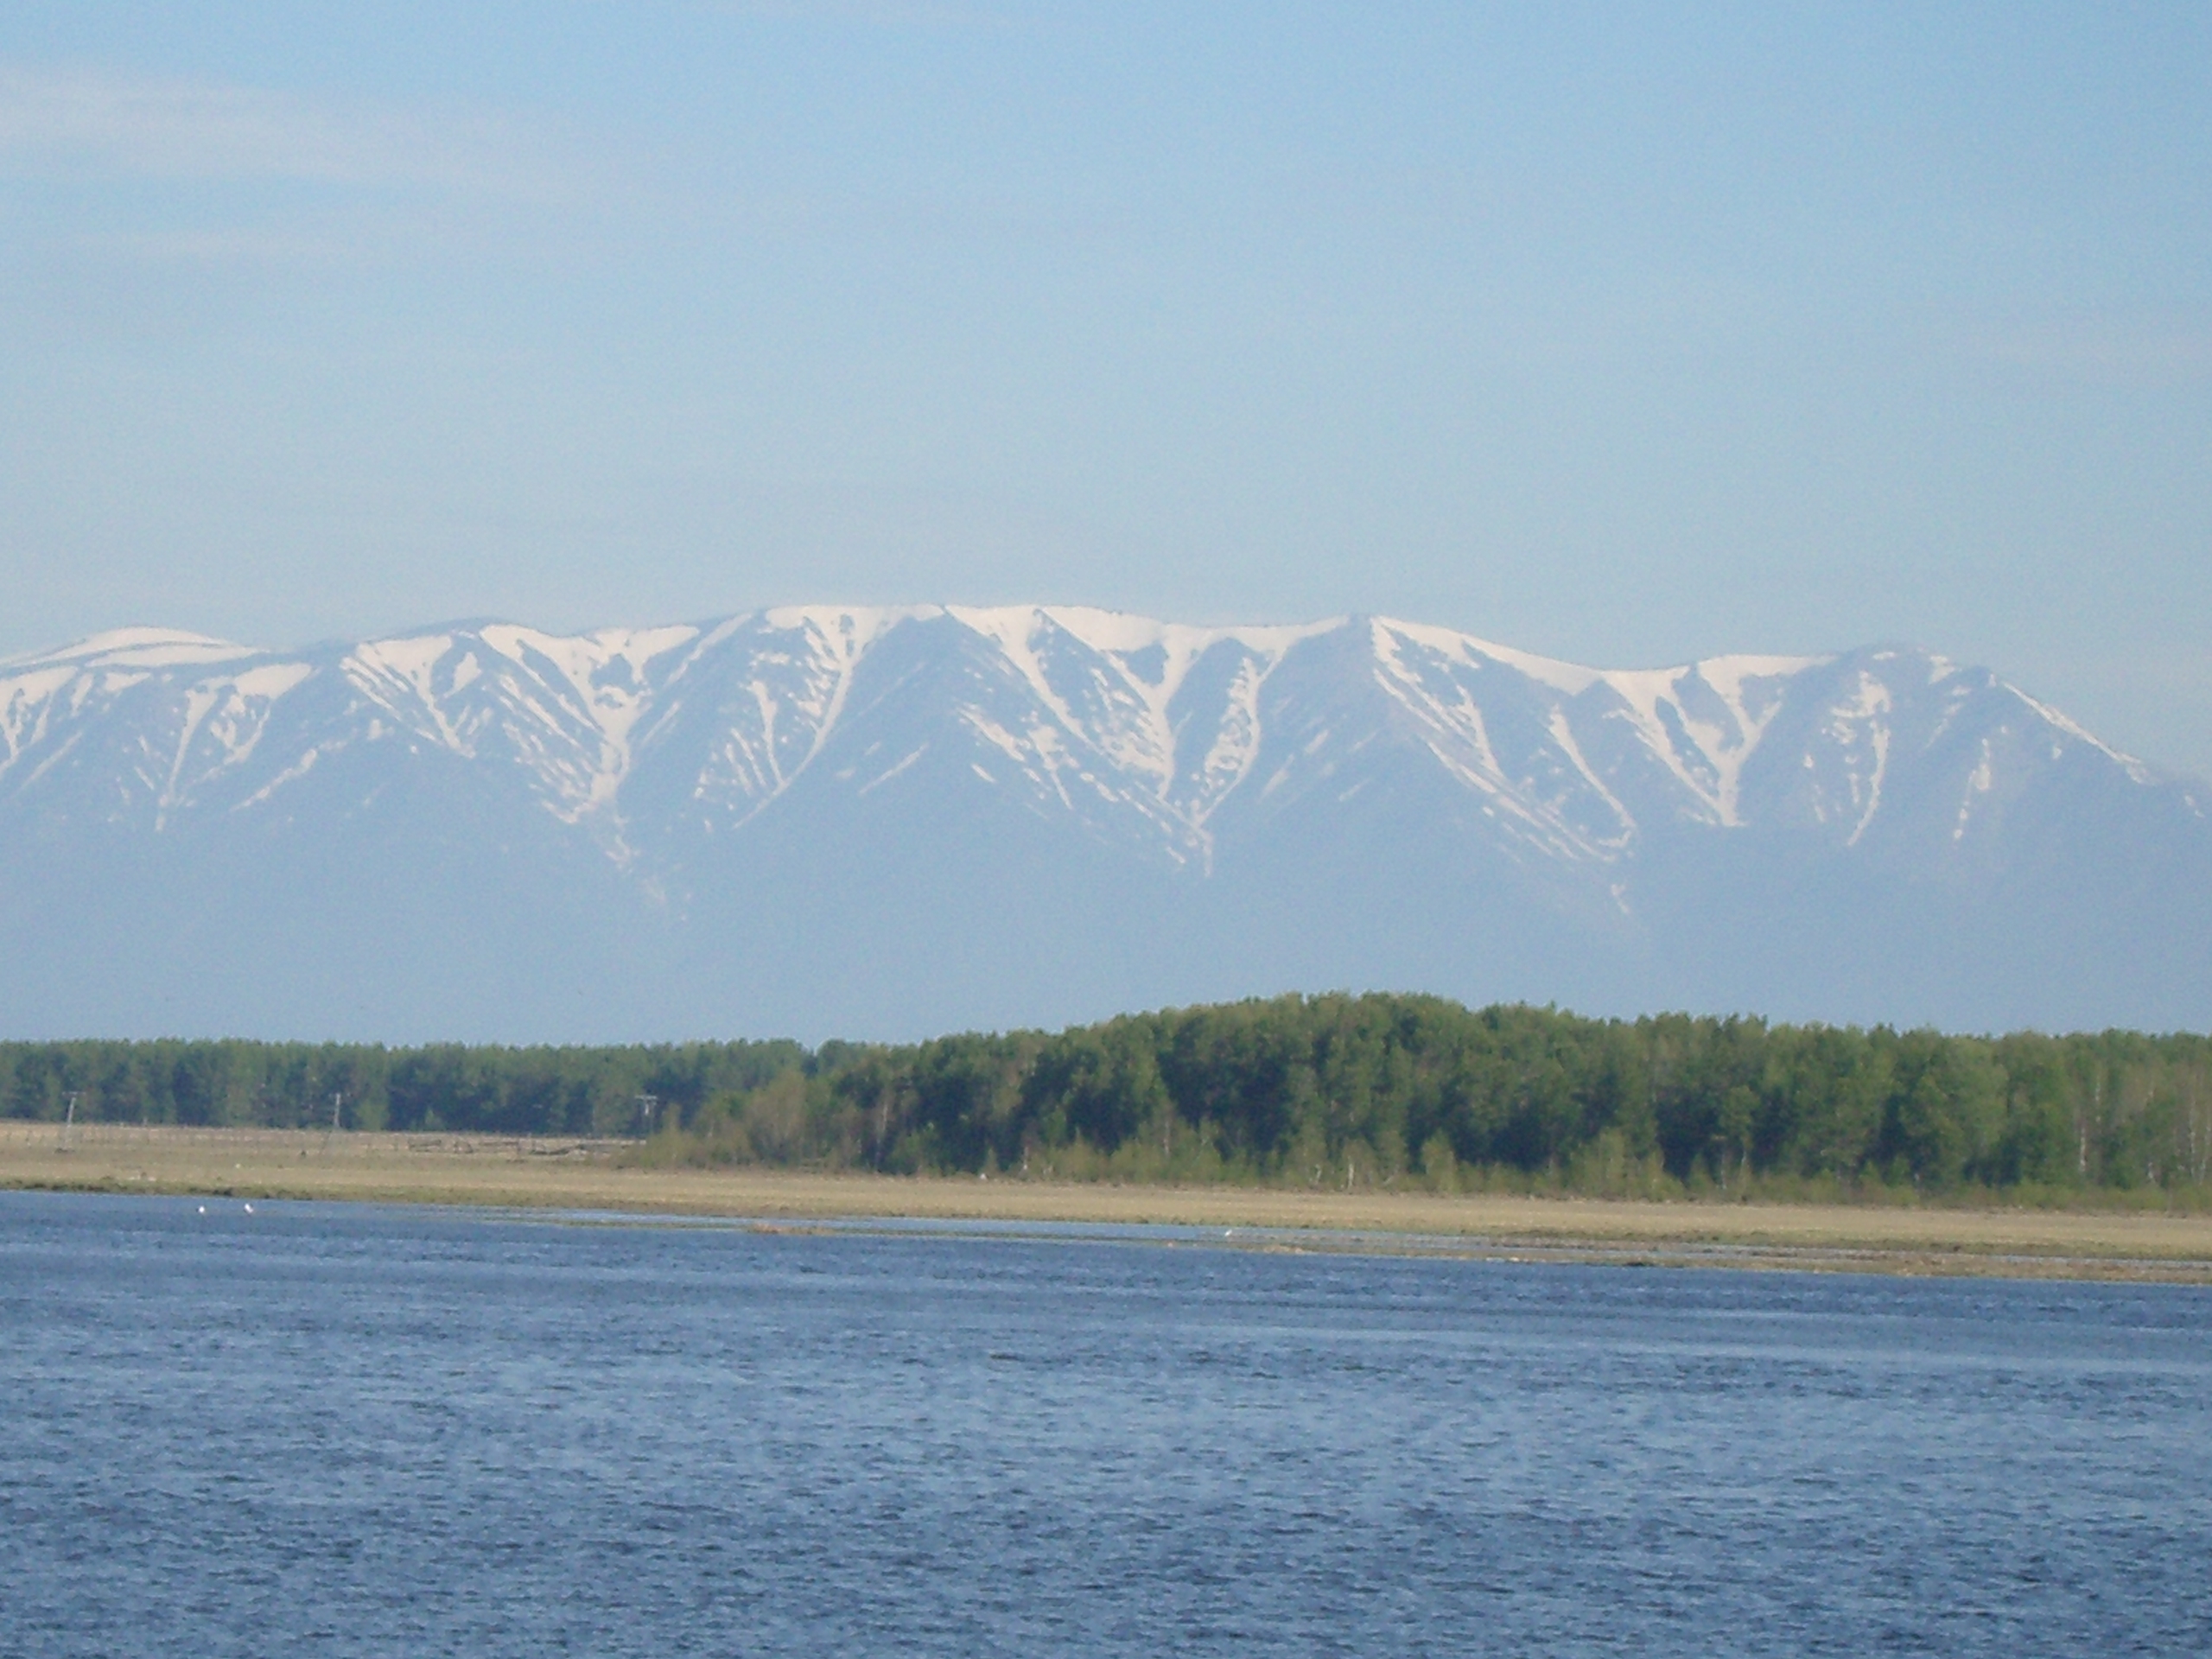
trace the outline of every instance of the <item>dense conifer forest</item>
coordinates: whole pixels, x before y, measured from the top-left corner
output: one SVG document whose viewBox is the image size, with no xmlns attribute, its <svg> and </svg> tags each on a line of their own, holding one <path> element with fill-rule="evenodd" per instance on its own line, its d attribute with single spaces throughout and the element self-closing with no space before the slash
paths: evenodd
<svg viewBox="0 0 2212 1659">
<path fill-rule="evenodd" d="M 1996 1190 L 2056 1198 L 2087 1192 L 2201 1197 L 2212 1178 L 2212 1038 L 2125 1033 L 1985 1038 L 1675 1014 L 1614 1021 L 1516 1005 L 1472 1010 L 1433 996 L 1332 995 L 1168 1010 L 1059 1032 L 954 1035 L 907 1046 L 767 1041 L 605 1047 L 385 1046 L 213 1041 L 0 1044 L 0 1109 L 14 1118 L 109 1122 L 635 1137 L 639 1160 L 1052 1177 L 1671 1194 L 1686 1192 L 1834 1197 Z"/>
</svg>

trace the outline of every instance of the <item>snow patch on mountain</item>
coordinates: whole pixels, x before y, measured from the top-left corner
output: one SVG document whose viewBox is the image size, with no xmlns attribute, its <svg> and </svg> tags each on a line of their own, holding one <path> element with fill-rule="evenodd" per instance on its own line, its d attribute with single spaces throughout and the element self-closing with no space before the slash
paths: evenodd
<svg viewBox="0 0 2212 1659">
<path fill-rule="evenodd" d="M 1803 659 L 1732 658 L 1671 670 L 1608 671 L 1598 677 L 1619 697 L 1645 746 L 1695 798 L 1699 810 L 1720 828 L 1742 828 L 1740 783 L 1744 764 L 1754 752 L 1780 700 L 1769 698 L 1755 709 L 1746 688 L 1794 676 L 1814 664 Z"/>
<path fill-rule="evenodd" d="M 1890 687 L 1867 670 L 1859 671 L 1851 698 L 1833 704 L 1825 734 L 1841 754 L 1849 811 L 1857 814 L 1845 845 L 1858 846 L 1879 811 L 1891 754 L 1892 731 L 1888 717 L 1893 706 Z"/>
<path fill-rule="evenodd" d="M 2029 708 L 2043 721 L 2068 738 L 2087 745 L 2121 767 L 2135 781 L 2146 784 L 2152 780 L 2152 771 L 2139 760 L 2101 741 L 2065 715 L 2013 685 L 2000 682 L 2004 690 Z"/>
<path fill-rule="evenodd" d="M 1405 622 L 1394 619 L 1376 619 L 1376 627 L 1402 639 L 1412 640 L 1438 654 L 1472 666 L 1489 662 L 1505 667 L 1536 683 L 1571 697 L 1580 696 L 1604 677 L 1604 671 L 1507 647 L 1485 639 L 1438 626 Z"/>
<path fill-rule="evenodd" d="M 1955 844 L 1964 840 L 1977 799 L 1989 793 L 1994 782 L 1993 753 L 1991 741 L 1986 735 L 1979 742 L 1977 764 L 1967 778 L 1951 838 Z"/>
<path fill-rule="evenodd" d="M 728 620 L 708 629 L 671 681 L 671 690 L 683 690 L 738 657 L 744 677 L 715 715 L 720 725 L 689 793 L 694 804 L 728 814 L 728 828 L 741 827 L 783 796 L 817 760 L 844 715 L 859 665 L 875 643 L 899 624 L 938 614 L 936 607 L 839 609 L 824 607 L 791 607 Z M 654 739 L 665 739 L 677 715 L 674 709 L 655 723 Z"/>
<path fill-rule="evenodd" d="M 695 641 L 700 630 L 683 626 L 645 629 L 611 628 L 575 637 L 556 636 L 505 625 L 493 625 L 480 631 L 484 643 L 553 692 L 557 713 L 524 698 L 549 733 L 567 739 L 586 726 L 598 735 L 597 754 L 587 757 L 580 742 L 571 746 L 582 766 L 564 765 L 567 810 L 575 817 L 610 810 L 632 762 L 631 733 L 652 706 L 654 689 L 648 677 L 653 663 Z M 543 675 L 538 664 L 550 664 L 560 677 L 556 680 Z M 455 675 L 455 690 L 474 682 Z"/>
<path fill-rule="evenodd" d="M 1096 752 L 1115 771 L 1147 781 L 1154 798 L 1198 832 L 1221 796 L 1249 769 L 1259 733 L 1254 712 L 1259 687 L 1289 648 L 1338 624 L 1262 627 L 1199 627 L 1084 607 L 951 607 L 945 613 L 994 645 L 1066 734 Z M 1192 670 L 1209 652 L 1225 645 L 1242 650 L 1246 658 L 1230 696 L 1234 708 L 1217 729 L 1189 789 L 1178 761 L 1177 704 Z"/>
<path fill-rule="evenodd" d="M 130 627 L 99 632 L 67 645 L 0 661 L 0 671 L 21 664 L 71 664 L 159 669 L 218 663 L 259 654 L 254 648 L 188 632 L 150 627 Z"/>
</svg>

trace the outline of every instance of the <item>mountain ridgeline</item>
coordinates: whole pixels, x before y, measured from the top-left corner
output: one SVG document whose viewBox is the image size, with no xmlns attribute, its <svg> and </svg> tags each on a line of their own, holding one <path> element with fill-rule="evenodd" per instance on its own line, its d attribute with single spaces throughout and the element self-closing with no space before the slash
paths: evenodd
<svg viewBox="0 0 2212 1659">
<path fill-rule="evenodd" d="M 606 1041 L 781 1033 L 906 1038 L 939 1030 L 1065 1025 L 1125 1009 L 1340 988 L 1409 990 L 1629 1014 L 1664 1007 L 1962 1029 L 2212 1027 L 2212 841 L 2201 788 L 2119 753 L 1998 675 L 1903 647 L 1815 658 L 1728 657 L 1669 670 L 1599 671 L 1433 627 L 1371 617 L 1296 626 L 1194 627 L 1078 608 L 779 609 L 704 624 L 558 636 L 493 622 L 280 652 L 141 629 L 0 664 L 0 1035 L 316 1034 L 384 1039 Z"/>
<path fill-rule="evenodd" d="M 1469 1009 L 1429 996 L 1287 997 L 1136 1015 L 1061 1032 L 956 1035 L 906 1046 L 775 1042 L 546 1049 L 99 1042 L 0 1045 L 0 1109 L 15 1117 L 109 1121 L 638 1136 L 645 1160 L 1090 1179 L 1268 1181 L 1294 1185 L 1556 1188 L 1613 1195 L 1712 1190 L 1803 1195 L 2032 1189 L 2049 1196 L 2126 1189 L 2165 1202 L 2212 1198 L 2212 1038 L 2018 1033 L 1997 1039 L 1682 1015 L 1605 1021 L 1522 1006 Z"/>
</svg>

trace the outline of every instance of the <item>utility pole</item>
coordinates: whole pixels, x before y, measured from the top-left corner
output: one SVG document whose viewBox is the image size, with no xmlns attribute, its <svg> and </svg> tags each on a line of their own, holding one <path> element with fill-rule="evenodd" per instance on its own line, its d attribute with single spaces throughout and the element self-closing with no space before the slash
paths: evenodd
<svg viewBox="0 0 2212 1659">
<path fill-rule="evenodd" d="M 639 1111 L 641 1138 L 649 1138 L 653 1132 L 660 1103 L 657 1096 L 641 1090 L 635 1098 Z"/>
<path fill-rule="evenodd" d="M 60 1149 L 66 1152 L 72 1149 L 72 1138 L 73 1128 L 73 1116 L 79 1096 L 76 1090 L 68 1094 L 64 1123 L 60 1133 Z"/>
</svg>

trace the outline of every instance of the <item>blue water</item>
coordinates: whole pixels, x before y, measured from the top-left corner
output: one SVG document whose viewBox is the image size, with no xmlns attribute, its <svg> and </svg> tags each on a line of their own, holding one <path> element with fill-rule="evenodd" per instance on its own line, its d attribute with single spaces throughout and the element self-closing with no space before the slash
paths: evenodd
<svg viewBox="0 0 2212 1659">
<path fill-rule="evenodd" d="M 1607 1268 L 1262 1253 L 1145 1241 L 574 1225 L 483 1214 L 344 1207 L 0 1194 L 0 1647 L 10 1655 L 1177 1653 L 2199 1655 L 2212 1651 L 2212 1294 L 2194 1289 Z"/>
</svg>

